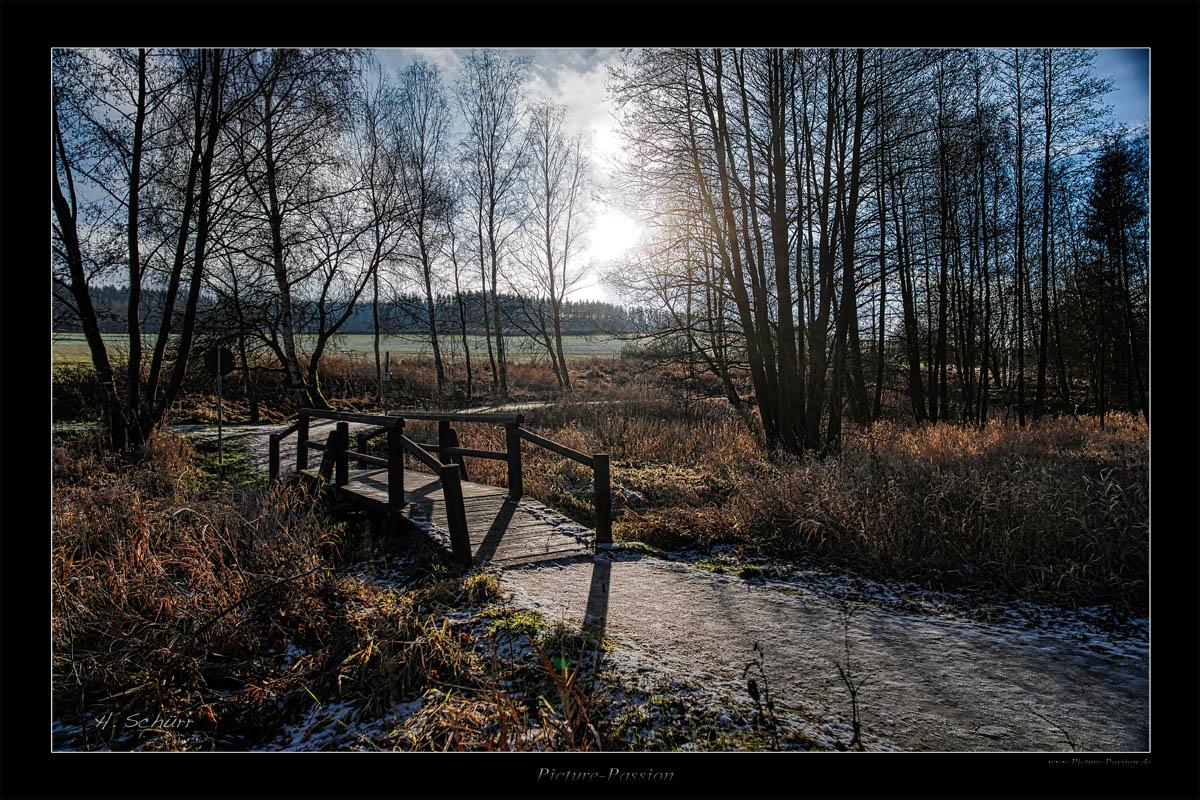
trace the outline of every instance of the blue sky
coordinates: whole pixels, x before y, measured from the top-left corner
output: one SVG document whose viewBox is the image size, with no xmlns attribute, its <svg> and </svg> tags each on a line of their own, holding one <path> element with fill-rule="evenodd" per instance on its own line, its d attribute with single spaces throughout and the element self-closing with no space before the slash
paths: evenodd
<svg viewBox="0 0 1200 800">
<path fill-rule="evenodd" d="M 1106 95 L 1105 101 L 1112 106 L 1113 117 L 1127 125 L 1136 126 L 1147 122 L 1149 115 L 1149 71 L 1150 51 L 1144 48 L 1132 49 L 1114 49 L 1100 49 L 1095 63 L 1098 75 L 1114 80 L 1114 89 Z"/>
</svg>

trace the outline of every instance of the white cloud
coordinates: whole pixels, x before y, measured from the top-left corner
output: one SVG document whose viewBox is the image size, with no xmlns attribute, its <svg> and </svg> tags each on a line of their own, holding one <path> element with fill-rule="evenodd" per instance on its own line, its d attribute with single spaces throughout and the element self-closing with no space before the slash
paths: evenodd
<svg viewBox="0 0 1200 800">
<path fill-rule="evenodd" d="M 461 52 L 450 48 L 380 48 L 376 52 L 385 65 L 393 70 L 411 63 L 419 57 L 436 66 L 441 70 L 443 78 L 448 84 L 452 83 L 456 77 L 462 61 Z"/>
<path fill-rule="evenodd" d="M 616 55 L 614 50 L 581 51 L 577 50 L 538 50 L 531 53 L 534 59 L 534 74 L 527 87 L 531 97 L 549 99 L 567 106 L 569 125 L 592 132 L 592 156 L 601 175 L 606 172 L 618 150 L 617 121 L 607 97 L 605 85 L 607 62 Z"/>
</svg>

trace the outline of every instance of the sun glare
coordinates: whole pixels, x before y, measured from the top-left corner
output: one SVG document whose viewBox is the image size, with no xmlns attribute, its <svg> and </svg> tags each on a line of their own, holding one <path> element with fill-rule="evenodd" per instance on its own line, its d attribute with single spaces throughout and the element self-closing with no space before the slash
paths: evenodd
<svg viewBox="0 0 1200 800">
<path fill-rule="evenodd" d="M 589 245 L 583 260 L 598 264 L 610 262 L 621 257 L 636 245 L 641 235 L 641 229 L 638 223 L 627 215 L 616 209 L 608 208 L 595 215 L 590 234 Z"/>
</svg>

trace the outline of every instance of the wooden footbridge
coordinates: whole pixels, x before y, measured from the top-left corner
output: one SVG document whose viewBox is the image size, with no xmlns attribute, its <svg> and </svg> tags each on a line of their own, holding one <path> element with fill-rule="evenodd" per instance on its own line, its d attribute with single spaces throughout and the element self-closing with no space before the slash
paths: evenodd
<svg viewBox="0 0 1200 800">
<path fill-rule="evenodd" d="M 460 563 L 489 562 L 516 564 L 589 553 L 595 545 L 611 544 L 611 492 L 608 454 L 583 454 L 525 429 L 523 413 L 395 411 L 380 415 L 301 409 L 296 423 L 269 435 L 269 470 L 272 481 L 279 477 L 281 444 L 285 438 L 296 435 L 296 472 L 330 486 L 336 498 L 367 511 L 376 530 L 394 531 L 404 521 L 448 534 L 452 554 Z M 591 468 L 593 472 L 595 532 L 562 522 L 561 514 L 523 496 L 521 443 L 541 447 Z M 461 447 L 454 424 L 504 426 L 506 450 L 490 451 Z M 506 461 L 508 490 L 468 481 L 464 457 Z M 438 422 L 437 443 L 417 443 L 404 434 L 409 419 Z M 386 457 L 366 453 L 368 441 L 386 436 Z M 309 468 L 309 450 L 322 452 L 320 466 Z M 405 469 L 405 455 L 415 460 L 423 469 Z M 355 425 L 355 449 L 350 449 L 351 425 Z M 329 431 L 323 442 L 310 438 L 325 431 Z"/>
</svg>

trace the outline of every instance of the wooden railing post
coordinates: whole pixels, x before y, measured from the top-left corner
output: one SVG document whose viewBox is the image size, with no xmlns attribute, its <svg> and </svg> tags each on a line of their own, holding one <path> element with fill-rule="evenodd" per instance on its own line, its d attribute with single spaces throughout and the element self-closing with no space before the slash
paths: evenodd
<svg viewBox="0 0 1200 800">
<path fill-rule="evenodd" d="M 404 448 L 402 441 L 404 426 L 402 419 L 389 426 L 386 434 L 387 442 L 388 509 L 389 533 L 395 535 L 401 514 L 405 506 Z"/>
<path fill-rule="evenodd" d="M 306 414 L 300 413 L 297 431 L 297 472 L 302 472 L 308 468 L 309 417 Z"/>
<path fill-rule="evenodd" d="M 504 427 L 506 432 L 506 450 L 507 456 L 509 499 L 518 500 L 523 496 L 522 464 L 521 457 L 521 439 L 519 433 L 520 423 L 506 423 Z"/>
<path fill-rule="evenodd" d="M 473 560 L 467 524 L 463 495 L 457 465 L 447 464 L 441 467 L 440 475 L 453 555 L 456 561 L 469 566 Z"/>
<path fill-rule="evenodd" d="M 610 465 L 608 454 L 593 454 L 595 520 L 596 524 L 596 545 L 612 544 L 611 507 Z"/>
<path fill-rule="evenodd" d="M 343 486 L 349 483 L 348 472 L 349 426 L 347 422 L 338 421 L 336 425 L 336 431 L 335 478 L 334 485 Z"/>
<path fill-rule="evenodd" d="M 446 449 L 460 447 L 456 431 L 452 428 L 449 420 L 440 420 L 438 426 L 439 459 L 444 463 L 452 462 Z M 465 465 L 465 460 L 460 454 L 456 460 L 458 464 L 460 478 L 467 479 L 467 473 Z"/>
<path fill-rule="evenodd" d="M 272 482 L 279 478 L 280 462 L 280 438 L 275 434 L 269 435 L 269 478 Z"/>
<path fill-rule="evenodd" d="M 356 434 L 356 451 L 360 453 L 366 453 L 367 447 L 368 437 L 366 432 L 360 432 Z M 364 461 L 358 460 L 355 465 L 362 470 L 370 466 Z"/>
</svg>

